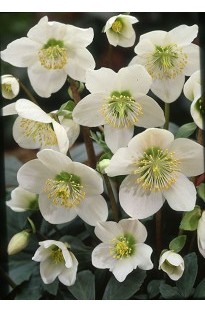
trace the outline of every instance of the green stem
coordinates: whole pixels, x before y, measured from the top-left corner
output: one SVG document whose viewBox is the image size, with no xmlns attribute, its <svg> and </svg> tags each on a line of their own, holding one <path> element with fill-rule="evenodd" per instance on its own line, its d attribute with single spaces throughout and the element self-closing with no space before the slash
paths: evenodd
<svg viewBox="0 0 205 312">
<path fill-rule="evenodd" d="M 36 100 L 31 93 L 23 83 L 19 80 L 20 87 L 21 87 L 28 97 L 32 102 L 38 105 L 37 101 Z"/>
<path fill-rule="evenodd" d="M 109 177 L 105 174 L 103 175 L 104 179 L 107 189 L 111 205 L 112 212 L 114 221 L 118 222 L 119 220 L 119 212 L 118 207 L 116 203 L 112 187 L 110 181 Z"/>
<path fill-rule="evenodd" d="M 170 111 L 170 104 L 169 103 L 165 103 L 165 111 L 164 109 L 165 116 L 165 120 L 164 129 L 168 130 L 169 129 L 169 125 Z"/>
</svg>

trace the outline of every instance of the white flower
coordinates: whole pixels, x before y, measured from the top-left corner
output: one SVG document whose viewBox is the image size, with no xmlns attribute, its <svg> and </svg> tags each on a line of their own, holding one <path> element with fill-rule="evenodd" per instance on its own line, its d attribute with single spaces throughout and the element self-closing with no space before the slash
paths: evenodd
<svg viewBox="0 0 205 312">
<path fill-rule="evenodd" d="M 63 126 L 66 131 L 69 141 L 69 148 L 74 144 L 78 137 L 80 133 L 80 125 L 77 123 L 72 120 L 74 119 L 64 117 L 62 116 L 58 116 L 59 121 L 62 126 Z M 71 114 L 72 116 L 72 113 Z"/>
<path fill-rule="evenodd" d="M 39 195 L 39 208 L 45 220 L 53 224 L 61 224 L 73 220 L 77 215 L 90 225 L 95 225 L 99 221 L 106 221 L 108 214 L 108 210 L 106 202 L 100 194 L 103 192 L 103 181 L 99 173 L 84 164 L 74 162 L 67 156 L 59 152 L 47 149 L 45 149 L 37 153 L 38 159 L 32 160 L 23 165 L 19 170 L 17 174 L 17 179 L 20 185 L 24 188 Z"/>
<path fill-rule="evenodd" d="M 104 269 L 108 268 L 113 273 L 115 277 L 119 282 L 123 282 L 129 273 L 138 267 L 144 270 L 149 270 L 153 268 L 153 263 L 152 265 L 151 258 L 152 248 L 144 243 L 147 237 L 147 232 L 145 227 L 140 221 L 131 219 L 124 219 L 117 223 L 112 221 L 102 222 L 98 224 L 95 229 L 95 234 L 102 242 L 93 250 L 92 255 L 92 263 L 96 268 Z"/>
<path fill-rule="evenodd" d="M 11 200 L 7 201 L 6 202 L 7 206 L 8 206 L 14 211 L 18 212 L 22 212 L 30 210 L 34 210 L 38 209 L 38 199 L 37 195 L 26 190 L 19 186 L 13 190 L 12 189 L 11 196 Z"/>
<path fill-rule="evenodd" d="M 117 151 L 111 159 L 109 167 L 105 169 L 109 176 L 128 175 L 123 181 L 120 187 L 119 198 L 122 207 L 129 216 L 138 219 L 142 219 L 151 216 L 161 208 L 166 198 L 170 207 L 177 211 L 189 211 L 195 208 L 196 196 L 196 190 L 194 185 L 187 177 L 197 176 L 204 172 L 204 160 L 203 162 L 204 149 L 201 145 L 189 139 L 181 138 L 174 140 L 173 134 L 167 130 L 150 128 L 135 136 L 129 143 L 127 148 L 122 148 Z"/>
<path fill-rule="evenodd" d="M 185 80 L 185 76 L 189 76 L 200 68 L 199 47 L 191 42 L 197 37 L 198 29 L 198 25 L 189 26 L 185 25 L 181 25 L 168 32 L 159 30 L 150 32 L 140 36 L 140 40 L 135 49 L 137 56 L 134 57 L 130 64 L 143 64 L 153 79 L 153 83 L 151 87 L 152 92 L 165 102 L 170 103 L 176 100 L 181 94 Z"/>
<path fill-rule="evenodd" d="M 120 15 L 114 16 L 109 19 L 106 23 L 105 28 L 104 26 L 103 32 L 105 32 L 108 40 L 111 45 L 116 46 L 118 45 L 122 47 L 129 47 L 133 46 L 134 43 L 136 38 L 136 35 L 132 25 L 138 22 L 138 18 L 129 15 L 125 15 L 121 14 Z"/>
<path fill-rule="evenodd" d="M 163 125 L 165 121 L 163 111 L 155 101 L 150 97 L 146 95 L 151 85 L 152 81 L 150 76 L 142 65 L 136 65 L 120 69 L 118 73 L 108 68 L 102 68 L 98 70 L 88 70 L 86 77 L 86 88 L 92 93 L 82 99 L 73 110 L 73 120 L 82 125 L 93 127 L 104 125 L 105 142 L 114 153 L 118 148 L 126 146 L 133 135 L 134 131 L 134 126 L 138 126 L 146 128 L 150 127 L 161 126 Z"/>
<path fill-rule="evenodd" d="M 67 245 L 62 242 L 53 240 L 47 240 L 45 241 L 39 242 L 40 247 L 38 248 L 33 257 L 32 260 L 40 262 L 40 272 L 42 280 L 46 284 L 50 284 L 58 277 L 59 281 L 65 285 L 70 286 L 74 284 L 76 279 L 76 275 L 78 266 L 78 262 L 73 253 L 67 249 Z"/>
<path fill-rule="evenodd" d="M 2 96 L 7 99 L 9 99 L 9 100 L 14 98 L 18 95 L 20 87 L 19 88 L 19 83 L 17 79 L 11 75 L 5 75 L 1 76 L 1 88 Z"/>
<path fill-rule="evenodd" d="M 197 230 L 197 238 L 198 248 L 202 256 L 205 258 L 205 211 L 203 211 L 202 214 L 201 218 L 199 220 Z"/>
<path fill-rule="evenodd" d="M 38 94 L 43 97 L 50 97 L 51 93 L 57 92 L 62 87 L 66 80 L 68 75 L 72 78 L 84 82 L 85 80 L 85 73 L 87 69 L 94 69 L 95 63 L 92 54 L 85 48 L 92 42 L 94 34 L 92 28 L 84 29 L 69 25 L 64 24 L 57 22 L 48 22 L 48 17 L 46 16 L 39 21 L 39 23 L 29 30 L 27 36 L 16 40 L 9 44 L 5 50 L 1 52 L 1 59 L 17 67 L 28 67 L 28 75 L 32 86 L 36 92 Z"/>
<path fill-rule="evenodd" d="M 167 250 L 169 251 L 165 251 L 161 256 L 159 262 L 159 269 L 161 269 L 168 274 L 168 275 L 172 280 L 176 281 L 182 277 L 184 270 L 184 261 L 182 257 L 178 254 L 171 250 Z"/>
<path fill-rule="evenodd" d="M 18 253 L 25 249 L 28 245 L 30 237 L 30 233 L 28 231 L 24 230 L 14 235 L 9 242 L 7 249 L 8 255 L 13 255 Z"/>
<path fill-rule="evenodd" d="M 50 116 L 46 113 L 37 105 L 30 101 L 26 99 L 20 99 L 15 102 L 4 107 L 3 108 L 3 116 L 18 114 L 18 116 L 14 123 L 13 128 L 13 135 L 14 139 L 21 147 L 30 149 L 45 148 L 49 148 L 53 149 L 58 150 L 63 153 L 67 153 L 69 146 L 69 142 L 68 137 L 66 131 L 62 125 L 57 122 Z"/>
<path fill-rule="evenodd" d="M 204 121 L 205 111 L 203 103 L 203 100 L 201 96 L 202 94 L 201 89 L 202 91 L 200 72 L 200 70 L 192 74 L 188 80 L 186 82 L 184 86 L 184 93 L 187 98 L 192 102 L 190 109 L 191 114 L 194 121 L 199 128 L 204 129 Z"/>
</svg>

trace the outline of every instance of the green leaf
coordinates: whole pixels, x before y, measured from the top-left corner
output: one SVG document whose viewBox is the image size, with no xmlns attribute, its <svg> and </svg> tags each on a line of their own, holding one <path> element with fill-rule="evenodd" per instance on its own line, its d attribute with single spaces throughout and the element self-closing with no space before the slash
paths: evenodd
<svg viewBox="0 0 205 312">
<path fill-rule="evenodd" d="M 107 285 L 103 296 L 103 300 L 125 300 L 131 298 L 140 288 L 146 276 L 146 271 L 141 270 L 137 269 L 128 275 L 124 282 L 118 282 L 114 276 L 111 277 Z"/>
<path fill-rule="evenodd" d="M 189 254 L 184 257 L 185 267 L 184 273 L 183 274 L 181 278 L 176 282 L 176 286 L 177 286 L 179 292 L 183 298 L 189 298 L 191 295 L 193 291 L 193 287 L 196 279 L 198 268 L 196 252 L 195 254 L 194 252 Z"/>
<path fill-rule="evenodd" d="M 197 188 L 197 192 L 200 198 L 205 202 L 205 183 L 201 183 Z"/>
<path fill-rule="evenodd" d="M 179 228 L 183 230 L 192 231 L 196 230 L 198 225 L 198 222 L 201 216 L 201 208 L 198 206 L 197 206 L 191 211 L 185 212 L 185 213 L 181 221 L 180 226 Z"/>
<path fill-rule="evenodd" d="M 196 299 L 205 299 L 205 277 L 197 286 L 194 293 L 193 298 Z"/>
<path fill-rule="evenodd" d="M 95 277 L 91 271 L 85 270 L 86 271 L 81 271 L 81 272 L 77 274 L 77 278 L 75 283 L 73 286 L 69 286 L 68 289 L 75 298 L 79 300 L 94 300 L 95 298 Z"/>
<path fill-rule="evenodd" d="M 49 284 L 44 284 L 43 287 L 44 285 L 44 290 L 53 295 L 56 296 L 56 295 L 58 291 L 59 282 L 58 278 L 56 278 L 53 283 Z"/>
<path fill-rule="evenodd" d="M 175 135 L 175 138 L 187 138 L 191 136 L 193 134 L 197 127 L 195 123 L 193 122 L 189 123 L 188 123 L 181 126 L 177 131 Z"/>
<path fill-rule="evenodd" d="M 187 236 L 185 235 L 181 235 L 177 237 L 172 240 L 169 245 L 169 249 L 172 250 L 177 253 L 181 251 L 185 244 Z"/>
<path fill-rule="evenodd" d="M 180 299 L 181 297 L 179 293 L 178 294 L 178 290 L 177 287 L 173 287 L 167 284 L 163 283 L 161 283 L 159 287 L 159 290 L 161 294 L 164 299 Z"/>
<path fill-rule="evenodd" d="M 153 299 L 154 298 L 158 295 L 160 294 L 160 289 L 159 291 L 160 284 L 164 281 L 162 280 L 153 280 L 148 284 L 147 288 L 147 292 L 149 296 L 149 299 Z"/>
</svg>

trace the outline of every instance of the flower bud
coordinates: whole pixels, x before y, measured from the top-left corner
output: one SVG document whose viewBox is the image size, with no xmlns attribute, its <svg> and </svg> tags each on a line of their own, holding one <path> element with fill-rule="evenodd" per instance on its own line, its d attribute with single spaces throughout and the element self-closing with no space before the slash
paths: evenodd
<svg viewBox="0 0 205 312">
<path fill-rule="evenodd" d="M 199 251 L 204 258 L 205 258 L 205 211 L 203 211 L 201 218 L 199 220 L 197 230 L 197 239 L 198 247 Z"/>
<path fill-rule="evenodd" d="M 111 159 L 104 159 L 102 160 L 97 163 L 97 168 L 96 166 L 97 171 L 101 173 L 101 174 L 105 174 L 105 169 L 109 166 L 110 160 Z"/>
<path fill-rule="evenodd" d="M 27 247 L 28 243 L 29 243 L 30 233 L 29 233 L 25 230 L 22 231 L 14 235 L 11 239 L 8 245 L 7 251 L 8 253 L 8 255 L 13 255 L 18 253 Z"/>
<path fill-rule="evenodd" d="M 161 256 L 159 262 L 159 269 L 161 269 L 168 274 L 168 275 L 172 280 L 176 281 L 181 278 L 182 275 L 184 271 L 184 261 L 182 257 L 178 254 L 175 252 L 171 250 L 166 250 Z"/>
<path fill-rule="evenodd" d="M 5 75 L 1 76 L 1 82 L 2 96 L 5 98 L 10 100 L 14 98 L 18 95 L 19 91 L 19 83 L 17 79 L 11 75 Z"/>
</svg>

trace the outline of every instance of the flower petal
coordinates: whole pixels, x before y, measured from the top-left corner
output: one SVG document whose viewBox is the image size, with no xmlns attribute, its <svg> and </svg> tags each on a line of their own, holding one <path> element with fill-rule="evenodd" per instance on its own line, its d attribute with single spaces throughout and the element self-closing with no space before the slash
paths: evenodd
<svg viewBox="0 0 205 312">
<path fill-rule="evenodd" d="M 41 142 L 37 139 L 40 137 L 35 138 L 35 140 L 30 136 L 26 136 L 25 134 L 25 130 L 23 129 L 21 124 L 22 120 L 22 118 L 18 116 L 14 123 L 12 133 L 13 131 L 13 137 L 15 141 L 20 147 L 28 149 L 37 149 L 41 147 Z"/>
<path fill-rule="evenodd" d="M 124 258 L 117 260 L 114 267 L 110 269 L 114 275 L 116 279 L 120 282 L 123 282 L 126 278 L 128 274 L 132 272 L 134 268 L 133 265 L 132 259 L 128 257 L 129 258 Z"/>
<path fill-rule="evenodd" d="M 141 55 L 142 53 L 142 55 L 146 53 L 151 53 L 155 48 L 155 44 L 151 42 L 151 41 L 147 39 L 142 39 L 144 40 L 140 40 L 138 44 L 136 46 L 134 50 L 136 54 Z M 137 57 L 134 57 L 131 62 L 135 62 L 135 58 Z"/>
<path fill-rule="evenodd" d="M 60 282 L 67 286 L 70 286 L 74 284 L 76 280 L 76 275 L 78 266 L 78 262 L 74 255 L 70 252 L 72 259 L 72 266 L 71 268 L 67 268 L 65 267 L 63 271 L 60 273 L 58 277 Z"/>
<path fill-rule="evenodd" d="M 59 151 L 62 153 L 66 154 L 68 150 L 69 146 L 69 140 L 65 129 L 64 128 L 64 127 L 54 120 L 55 121 L 52 121 L 53 128 L 58 142 Z"/>
<path fill-rule="evenodd" d="M 186 82 L 184 85 L 184 90 L 183 88 L 184 94 L 190 101 L 192 101 L 197 97 L 201 95 L 201 83 L 200 70 L 194 72 Z"/>
<path fill-rule="evenodd" d="M 113 29 L 110 29 L 106 31 L 107 38 L 109 43 L 115 47 L 118 45 L 119 45 L 120 39 L 120 38 L 119 34 L 116 33 L 111 30 Z"/>
<path fill-rule="evenodd" d="M 13 210 L 17 212 L 22 212 L 28 210 L 31 202 L 35 201 L 37 198 L 36 194 L 34 194 L 26 190 L 25 190 L 20 186 L 11 191 L 11 199 L 12 200 L 6 201 L 7 206 L 8 206 Z"/>
<path fill-rule="evenodd" d="M 136 250 L 134 255 L 132 255 L 132 259 L 134 266 L 135 269 L 137 266 L 141 269 L 145 270 L 149 270 L 153 268 L 153 264 L 151 260 L 151 255 L 153 251 L 151 247 L 146 244 L 142 243 L 137 243 L 135 246 Z"/>
<path fill-rule="evenodd" d="M 39 262 L 44 261 L 50 256 L 50 251 L 43 246 L 40 246 L 36 251 L 33 257 L 32 256 L 32 260 Z"/>
<path fill-rule="evenodd" d="M 170 38 L 170 41 L 175 43 L 179 46 L 183 46 L 188 45 L 197 37 L 198 31 L 198 26 L 196 25 L 189 26 L 185 25 L 181 25 L 171 30 L 168 34 Z"/>
<path fill-rule="evenodd" d="M 137 244 L 138 243 L 142 243 L 146 240 L 147 236 L 147 231 L 145 227 L 139 220 L 131 219 L 123 219 L 119 221 L 119 225 L 120 224 L 122 228 L 124 233 L 128 233 L 133 235 L 136 239 Z"/>
<path fill-rule="evenodd" d="M 45 149 L 37 153 L 37 156 L 41 163 L 45 166 L 46 170 L 56 174 L 56 173 L 60 173 L 62 171 L 67 171 L 70 165 L 72 165 L 72 163 L 71 159 L 67 156 L 57 151 L 54 151 L 49 149 Z"/>
<path fill-rule="evenodd" d="M 16 103 L 16 110 L 18 114 L 20 117 L 36 121 L 46 123 L 51 123 L 53 120 L 48 114 L 43 111 L 40 107 L 29 100 L 25 99 L 19 99 Z"/>
<path fill-rule="evenodd" d="M 107 219 L 108 215 L 108 209 L 107 204 L 105 200 L 101 195 L 96 195 L 98 196 L 94 196 L 86 197 L 80 204 L 80 205 L 75 208 L 75 210 L 79 216 L 83 220 L 90 225 L 95 226 L 99 222 L 104 221 Z"/>
<path fill-rule="evenodd" d="M 199 46 L 194 44 L 190 44 L 189 46 L 183 48 L 183 52 L 187 54 L 188 59 L 187 63 L 184 69 L 184 73 L 186 76 L 190 76 L 191 75 L 196 71 L 200 69 L 200 50 Z"/>
<path fill-rule="evenodd" d="M 196 190 L 194 184 L 190 181 L 189 181 L 187 177 L 180 173 L 179 172 L 176 181 L 168 190 L 164 190 L 163 193 L 164 196 L 168 202 L 168 203 L 173 210 L 180 211 L 190 211 L 194 209 L 196 201 Z"/>
<path fill-rule="evenodd" d="M 123 229 L 120 223 L 117 223 L 113 221 L 108 221 L 104 222 L 99 222 L 95 228 L 95 234 L 101 241 L 105 243 L 109 243 L 112 242 L 113 239 L 122 235 L 123 233 Z"/>
<path fill-rule="evenodd" d="M 62 264 L 55 264 L 52 259 L 49 258 L 43 262 L 40 263 L 40 271 L 41 277 L 43 281 L 45 284 L 49 284 L 53 282 L 56 278 L 62 271 L 64 267 L 65 266 L 61 263 Z"/>
<path fill-rule="evenodd" d="M 119 193 L 119 197 L 120 203 L 125 212 L 130 216 L 137 219 L 143 219 L 148 217 L 152 215 L 158 211 L 162 207 L 164 200 L 160 192 L 151 192 L 145 191 L 137 185 L 136 180 L 136 175 L 128 175 L 123 181 L 120 187 Z"/>
<path fill-rule="evenodd" d="M 9 104 L 3 107 L 2 110 L 2 116 L 6 116 L 13 115 L 17 114 L 16 107 L 16 102 Z"/>
<path fill-rule="evenodd" d="M 159 45 L 163 46 L 164 44 L 164 42 L 167 36 L 167 32 L 166 31 L 156 30 L 157 31 L 152 31 L 144 34 L 140 36 L 140 41 L 145 39 L 150 41 L 155 45 Z"/>
<path fill-rule="evenodd" d="M 103 67 L 97 70 L 88 70 L 86 73 L 86 88 L 92 93 L 109 93 L 114 90 L 116 85 L 117 75 L 112 69 Z"/>
<path fill-rule="evenodd" d="M 96 267 L 101 269 L 112 268 L 114 265 L 116 261 L 110 254 L 110 245 L 108 244 L 102 243 L 95 247 L 92 253 L 92 265 Z"/>
<path fill-rule="evenodd" d="M 124 127 L 125 128 L 116 128 L 106 124 L 104 127 L 105 142 L 113 153 L 115 153 L 119 148 L 124 147 L 128 145 L 128 143 L 132 137 L 134 132 L 134 128 L 133 126 L 128 128 Z"/>
<path fill-rule="evenodd" d="M 78 48 L 81 48 L 86 47 L 93 41 L 94 33 L 93 28 L 90 27 L 85 29 L 73 26 L 74 25 L 66 25 L 66 34 L 64 37 L 64 41 L 69 51 L 69 45 L 70 47 L 74 46 Z"/>
</svg>

